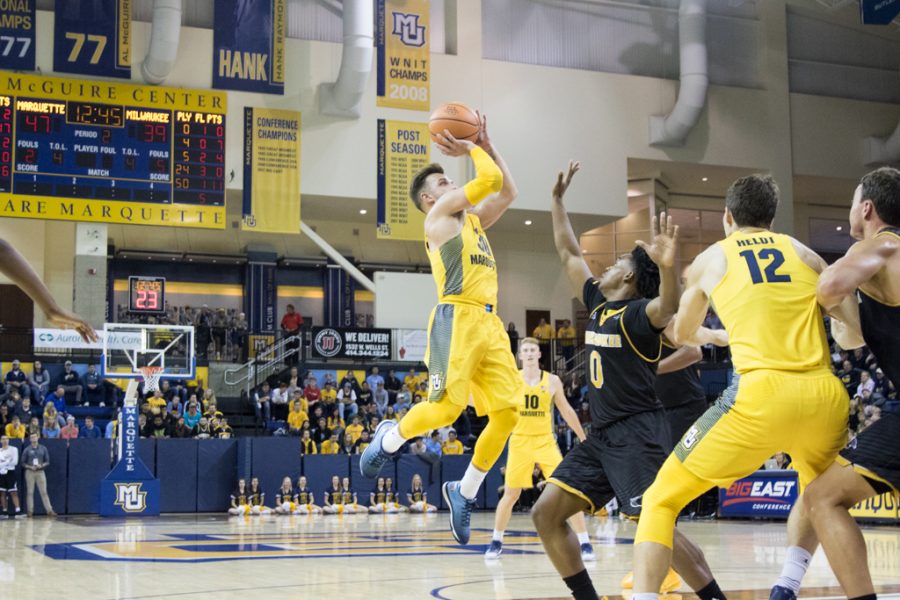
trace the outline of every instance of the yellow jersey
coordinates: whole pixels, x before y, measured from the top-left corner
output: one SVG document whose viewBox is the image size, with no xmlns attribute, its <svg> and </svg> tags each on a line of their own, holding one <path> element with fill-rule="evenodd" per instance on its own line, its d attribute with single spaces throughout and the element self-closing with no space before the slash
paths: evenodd
<svg viewBox="0 0 900 600">
<path fill-rule="evenodd" d="M 446 242 L 436 250 L 427 249 L 432 271 L 437 287 L 439 303 L 450 302 L 458 302 L 496 306 L 498 289 L 496 263 L 489 243 L 478 217 L 470 213 L 466 213 L 462 231 L 457 236 Z"/>
<path fill-rule="evenodd" d="M 553 418 L 553 400 L 550 388 L 550 376 L 548 372 L 542 371 L 540 381 L 534 387 L 523 383 L 524 403 L 518 406 L 519 419 L 512 433 L 516 435 L 538 436 L 549 435 L 553 434 L 552 422 Z"/>
<path fill-rule="evenodd" d="M 304 422 L 309 420 L 307 413 L 303 411 L 291 411 L 288 415 L 287 421 L 290 428 L 300 430 Z"/>
<path fill-rule="evenodd" d="M 461 442 L 457 439 L 458 440 L 444 442 L 442 446 L 442 450 L 443 454 L 450 455 L 460 455 L 464 453 L 464 448 Z"/>
<path fill-rule="evenodd" d="M 728 333 L 733 363 L 738 374 L 760 369 L 792 371 L 807 371 L 828 368 L 829 355 L 822 313 L 816 299 L 816 288 L 819 275 L 800 258 L 789 236 L 766 231 L 749 233 L 736 232 L 718 243 L 726 255 L 727 267 L 725 275 L 711 292 L 712 305 Z"/>
</svg>

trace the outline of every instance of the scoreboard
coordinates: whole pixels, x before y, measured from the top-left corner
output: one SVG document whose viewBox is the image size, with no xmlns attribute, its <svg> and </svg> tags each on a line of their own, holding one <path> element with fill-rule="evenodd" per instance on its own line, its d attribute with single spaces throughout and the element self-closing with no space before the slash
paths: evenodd
<svg viewBox="0 0 900 600">
<path fill-rule="evenodd" d="M 226 130 L 224 93 L 72 80 L 0 73 L 0 201 L 0 216 L 6 216 L 165 225 L 224 228 Z"/>
<path fill-rule="evenodd" d="M 165 312 L 165 277 L 151 277 L 129 276 L 129 312 L 135 313 L 156 314 Z"/>
</svg>

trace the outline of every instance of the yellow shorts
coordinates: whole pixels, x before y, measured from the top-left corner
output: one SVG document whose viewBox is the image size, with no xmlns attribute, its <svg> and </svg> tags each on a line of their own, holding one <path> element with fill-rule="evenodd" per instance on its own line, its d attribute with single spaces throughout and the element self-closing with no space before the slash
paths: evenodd
<svg viewBox="0 0 900 600">
<path fill-rule="evenodd" d="M 533 487 L 532 478 L 535 463 L 539 465 L 545 479 L 549 479 L 555 469 L 562 461 L 562 456 L 555 439 L 550 435 L 537 436 L 517 435 L 510 436 L 508 456 L 506 464 L 505 481 L 506 488 L 520 488 L 527 489 Z"/>
<path fill-rule="evenodd" d="M 480 415 L 516 406 L 523 384 L 510 348 L 509 338 L 500 319 L 482 306 L 457 303 L 441 303 L 434 308 L 430 317 L 425 361 L 429 372 L 429 401 L 436 402 L 448 401 L 461 409 L 468 405 L 471 393 L 476 411 Z"/>
<path fill-rule="evenodd" d="M 846 445 L 849 403 L 847 392 L 839 380 L 828 371 L 802 373 L 768 370 L 757 370 L 741 375 L 736 393 L 728 391 L 692 425 L 676 446 L 673 453 L 689 471 L 701 479 L 722 487 L 755 471 L 777 451 L 791 454 L 793 468 L 797 469 L 801 489 L 829 467 L 841 449 Z"/>
</svg>

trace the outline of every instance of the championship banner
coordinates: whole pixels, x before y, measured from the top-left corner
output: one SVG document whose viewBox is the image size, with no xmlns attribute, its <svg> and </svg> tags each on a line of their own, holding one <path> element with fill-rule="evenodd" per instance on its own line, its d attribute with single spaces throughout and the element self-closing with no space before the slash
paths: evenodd
<svg viewBox="0 0 900 600">
<path fill-rule="evenodd" d="M 430 135 L 427 124 L 384 120 L 379 119 L 377 123 L 378 131 L 377 184 L 377 239 L 385 239 L 419 241 L 424 240 L 424 214 L 416 208 L 409 196 L 409 187 L 414 175 L 430 162 Z"/>
<path fill-rule="evenodd" d="M 427 331 L 423 329 L 398 329 L 394 331 L 394 343 L 395 353 L 393 360 L 399 361 L 418 362 L 424 362 L 425 354 L 427 346 Z"/>
<path fill-rule="evenodd" d="M 430 46 L 429 19 L 430 4 L 428 0 L 376 0 L 377 92 L 377 106 L 430 111 Z"/>
<path fill-rule="evenodd" d="M 269 233 L 299 234 L 300 230 L 301 201 L 300 192 L 301 114 L 295 111 L 246 107 L 244 111 L 244 161 L 242 230 Z"/>
<path fill-rule="evenodd" d="M 868 498 L 850 508 L 849 512 L 854 517 L 863 521 L 884 521 L 897 522 L 900 517 L 898 513 L 898 498 L 892 493 L 888 492 L 883 494 Z"/>
<path fill-rule="evenodd" d="M 26 218 L 225 229 L 225 167 L 226 93 L 43 76 L 0 72 L 0 151 L 0 168 L 0 216 Z"/>
<path fill-rule="evenodd" d="M 35 71 L 36 0 L 9 0 L 0 4 L 0 69 L 31 71 Z"/>
<path fill-rule="evenodd" d="M 215 0 L 214 27 L 213 88 L 276 94 L 284 94 L 285 68 L 285 49 L 284 44 L 286 21 L 286 0 Z"/>
<path fill-rule="evenodd" d="M 132 8 L 133 0 L 56 0 L 54 14 L 54 71 L 56 72 L 131 79 Z"/>
<path fill-rule="evenodd" d="M 391 359 L 391 329 L 368 329 L 348 328 L 314 327 L 312 331 L 312 346 L 313 356 L 321 358 L 355 358 L 378 359 Z"/>
<path fill-rule="evenodd" d="M 742 517 L 787 518 L 799 495 L 797 471 L 788 470 L 760 470 L 745 478 L 737 481 L 727 488 L 719 488 L 719 517 Z"/>
</svg>

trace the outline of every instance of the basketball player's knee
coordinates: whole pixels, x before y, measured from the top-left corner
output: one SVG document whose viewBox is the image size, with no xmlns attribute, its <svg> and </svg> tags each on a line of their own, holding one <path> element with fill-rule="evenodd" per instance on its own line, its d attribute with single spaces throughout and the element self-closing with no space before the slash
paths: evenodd
<svg viewBox="0 0 900 600">
<path fill-rule="evenodd" d="M 519 416 L 518 411 L 515 407 L 510 407 L 505 409 L 494 411 L 489 414 L 490 424 L 494 426 L 497 432 L 512 432 L 518 421 Z"/>
<path fill-rule="evenodd" d="M 660 484 L 659 479 L 643 494 L 641 513 L 635 543 L 650 541 L 672 548 L 675 524 L 679 513 L 683 507 L 690 499 L 685 500 L 681 498 L 679 493 L 670 490 L 674 489 Z"/>
<path fill-rule="evenodd" d="M 544 532 L 557 526 L 561 523 L 565 523 L 565 518 L 558 514 L 551 502 L 544 501 L 542 496 L 535 504 L 531 511 L 532 520 L 536 528 L 539 533 Z"/>
</svg>

